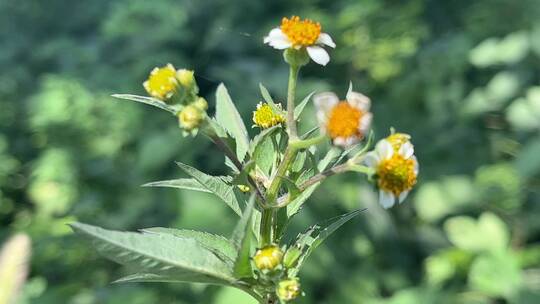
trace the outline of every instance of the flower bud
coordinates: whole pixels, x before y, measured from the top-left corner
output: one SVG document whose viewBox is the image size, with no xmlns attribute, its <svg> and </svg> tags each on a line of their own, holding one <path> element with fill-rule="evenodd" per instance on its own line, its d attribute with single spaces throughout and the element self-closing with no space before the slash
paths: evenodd
<svg viewBox="0 0 540 304">
<path fill-rule="evenodd" d="M 276 113 L 269 104 L 265 103 L 259 103 L 256 110 L 253 113 L 253 121 L 255 125 L 261 128 L 265 129 L 285 122 L 285 117 L 279 113 Z M 281 106 L 277 104 L 279 110 Z"/>
<path fill-rule="evenodd" d="M 202 111 L 194 105 L 188 105 L 182 109 L 178 116 L 180 125 L 184 130 L 190 131 L 196 128 L 200 125 L 204 118 L 204 111 Z"/>
<path fill-rule="evenodd" d="M 295 279 L 287 279 L 279 282 L 277 287 L 277 291 L 276 291 L 279 298 L 283 301 L 287 302 L 293 300 L 299 296 L 301 291 L 300 286 L 300 284 L 297 278 L 293 278 Z"/>
<path fill-rule="evenodd" d="M 176 72 L 176 77 L 182 86 L 183 86 L 188 89 L 192 87 L 195 82 L 194 74 L 194 70 L 180 69 Z"/>
<path fill-rule="evenodd" d="M 274 245 L 270 245 L 257 250 L 253 259 L 256 267 L 262 271 L 272 271 L 276 269 L 281 263 L 283 258 L 283 252 L 278 246 Z"/>
<path fill-rule="evenodd" d="M 208 104 L 206 100 L 202 97 L 198 97 L 196 101 L 194 102 L 193 103 L 194 106 L 198 108 L 202 111 L 206 111 L 208 108 Z"/>
</svg>

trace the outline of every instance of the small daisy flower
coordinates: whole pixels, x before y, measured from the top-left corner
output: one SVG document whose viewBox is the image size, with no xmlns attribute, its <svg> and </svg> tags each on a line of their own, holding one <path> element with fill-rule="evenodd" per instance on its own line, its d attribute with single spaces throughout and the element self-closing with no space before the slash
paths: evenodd
<svg viewBox="0 0 540 304">
<path fill-rule="evenodd" d="M 364 161 L 367 166 L 373 168 L 377 177 L 377 182 L 379 190 L 379 203 L 386 209 L 391 207 L 398 201 L 399 203 L 403 202 L 412 188 L 416 183 L 419 170 L 418 162 L 414 154 L 414 148 L 409 140 L 410 136 L 406 134 L 399 133 L 395 133 L 377 143 L 375 150 L 367 153 Z"/>
<path fill-rule="evenodd" d="M 149 95 L 158 99 L 162 100 L 166 100 L 172 97 L 175 92 L 180 85 L 178 80 L 176 70 L 172 64 L 167 64 L 166 66 L 158 68 L 157 67 L 152 70 L 148 79 L 148 80 L 143 83 L 144 88 L 145 88 Z"/>
<path fill-rule="evenodd" d="M 276 113 L 272 107 L 266 103 L 261 103 L 257 104 L 257 109 L 253 113 L 253 121 L 255 125 L 261 128 L 265 129 L 285 122 L 285 117 L 279 113 Z M 278 103 L 276 106 L 281 107 Z"/>
<path fill-rule="evenodd" d="M 321 46 L 325 45 L 335 49 L 335 44 L 331 37 L 326 33 L 321 32 L 322 28 L 320 24 L 309 19 L 302 20 L 297 16 L 292 16 L 290 19 L 285 17 L 282 20 L 280 27 L 272 29 L 264 39 L 264 43 L 269 45 L 276 49 L 286 49 L 293 48 L 297 50 L 306 49 L 309 56 L 312 59 L 317 63 L 324 66 L 329 62 L 330 58 L 328 52 Z"/>
<path fill-rule="evenodd" d="M 321 93 L 314 96 L 314 102 L 317 109 L 317 117 L 320 127 L 320 131 L 332 138 L 334 145 L 348 147 L 362 140 L 369 129 L 372 119 L 372 113 L 369 112 L 370 104 L 370 99 L 362 94 L 352 91 L 352 86 L 350 86 L 345 101 L 340 101 L 336 94 L 329 92 Z"/>
</svg>

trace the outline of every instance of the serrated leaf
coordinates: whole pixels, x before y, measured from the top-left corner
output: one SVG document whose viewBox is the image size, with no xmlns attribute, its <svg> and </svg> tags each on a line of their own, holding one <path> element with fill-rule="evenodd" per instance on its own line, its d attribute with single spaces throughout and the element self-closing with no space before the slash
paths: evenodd
<svg viewBox="0 0 540 304">
<path fill-rule="evenodd" d="M 130 267 L 142 273 L 148 273 L 167 277 L 171 280 L 178 281 L 217 284 L 231 284 L 234 280 L 231 267 L 216 255 L 202 246 L 196 240 L 176 237 L 168 234 L 146 234 L 130 232 L 122 232 L 109 230 L 81 223 L 75 223 L 71 225 L 75 232 L 86 236 L 93 240 L 98 251 L 106 257 L 116 262 Z"/>
<path fill-rule="evenodd" d="M 234 192 L 234 185 L 230 185 L 225 181 L 225 177 L 217 177 L 208 175 L 192 167 L 177 161 L 177 165 L 186 173 L 196 180 L 203 186 L 224 201 L 233 211 L 239 215 L 242 215 L 242 213 L 235 195 Z"/>
<path fill-rule="evenodd" d="M 237 253 L 235 248 L 229 240 L 222 236 L 200 231 L 181 229 L 158 227 L 152 227 L 150 228 L 141 229 L 141 232 L 145 233 L 164 234 L 169 234 L 178 237 L 192 239 L 196 240 L 200 244 L 207 249 L 211 251 L 218 256 L 226 258 L 231 264 L 236 259 Z"/>
<path fill-rule="evenodd" d="M 200 192 L 213 193 L 202 185 L 194 178 L 179 178 L 179 179 L 159 181 L 147 183 L 142 186 L 145 187 L 166 187 L 182 189 L 198 191 Z"/>
<path fill-rule="evenodd" d="M 328 168 L 330 164 L 338 158 L 341 154 L 341 149 L 340 149 L 336 147 L 332 147 L 327 153 L 323 159 L 319 162 L 318 166 L 318 170 L 321 172 Z"/>
<path fill-rule="evenodd" d="M 220 84 L 217 89 L 216 94 L 216 118 L 218 123 L 235 139 L 236 145 L 236 153 L 239 160 L 243 160 L 249 148 L 249 140 L 247 131 L 245 126 L 239 113 L 231 99 L 226 88 L 223 84 Z"/>
<path fill-rule="evenodd" d="M 268 137 L 256 146 L 252 159 L 253 158 L 257 166 L 265 175 L 269 175 L 274 165 L 276 154 L 274 145 L 269 137 Z"/>
<path fill-rule="evenodd" d="M 254 155 L 253 154 L 259 144 L 264 141 L 267 137 L 271 135 L 281 127 L 278 126 L 274 126 L 263 130 L 253 138 L 250 143 L 250 147 L 249 149 L 250 155 Z"/>
<path fill-rule="evenodd" d="M 113 97 L 121 99 L 133 101 L 153 106 L 166 111 L 174 115 L 176 115 L 178 111 L 179 110 L 175 108 L 168 105 L 164 102 L 155 98 L 143 96 L 134 95 L 130 94 L 113 94 L 112 97 Z"/>
<path fill-rule="evenodd" d="M 252 269 L 250 261 L 253 237 L 251 230 L 253 226 L 251 221 L 256 197 L 255 194 L 252 194 L 241 218 L 232 234 L 231 241 L 235 247 L 238 253 L 234 265 L 234 274 L 236 278 L 252 277 Z"/>
<path fill-rule="evenodd" d="M 300 209 L 303 204 L 313 193 L 318 187 L 320 184 L 320 182 L 313 185 L 312 185 L 303 191 L 287 205 L 287 217 L 289 218 L 295 215 Z"/>
<path fill-rule="evenodd" d="M 313 250 L 323 243 L 325 239 L 347 222 L 367 209 L 359 209 L 328 220 L 320 224 L 314 225 L 307 229 L 307 231 L 298 235 L 295 241 L 290 247 L 293 247 L 301 251 L 301 253 L 294 268 L 289 269 L 288 275 L 292 277 L 296 275 Z"/>
<path fill-rule="evenodd" d="M 296 107 L 294 111 L 294 119 L 297 120 L 298 120 L 308 102 L 315 92 L 312 92 L 306 96 Z"/>
</svg>

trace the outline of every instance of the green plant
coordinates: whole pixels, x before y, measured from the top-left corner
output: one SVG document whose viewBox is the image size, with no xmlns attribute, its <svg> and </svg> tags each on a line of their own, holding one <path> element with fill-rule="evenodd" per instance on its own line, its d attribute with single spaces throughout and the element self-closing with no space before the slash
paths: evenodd
<svg viewBox="0 0 540 304">
<path fill-rule="evenodd" d="M 287 244 L 283 237 L 289 223 L 316 189 L 327 177 L 350 171 L 364 174 L 378 185 L 380 203 L 385 209 L 403 201 L 417 181 L 418 164 L 408 135 L 391 131 L 391 135 L 379 141 L 370 152 L 374 134 L 369 133 L 372 117 L 369 98 L 353 90 L 351 84 L 343 102 L 332 92 L 310 94 L 296 105 L 296 87 L 300 69 L 312 60 L 321 65 L 326 65 L 330 59 L 322 45 L 336 47 L 329 34 L 321 33 L 321 24 L 293 17 L 283 19 L 281 26 L 272 30 L 264 42 L 277 49 L 284 50 L 284 58 L 290 68 L 286 110 L 276 103 L 264 86 L 260 85 L 263 101 L 254 112 L 253 121 L 260 132 L 253 139 L 249 139 L 247 130 L 225 86 L 220 84 L 216 92 L 216 112 L 214 118 L 207 115 L 208 103 L 201 97 L 193 71 L 177 70 L 170 64 L 153 70 L 144 85 L 151 97 L 123 94 L 113 96 L 155 106 L 176 116 L 184 136 L 203 134 L 225 154 L 225 164 L 232 170 L 229 176 L 211 176 L 183 163 L 176 163 L 189 178 L 153 182 L 146 186 L 170 187 L 212 193 L 218 197 L 240 217 L 230 238 L 198 231 L 155 227 L 141 230 L 140 233 L 112 231 L 81 223 L 71 224 L 74 230 L 92 239 L 100 253 L 135 270 L 135 274 L 122 278 L 117 282 L 190 282 L 214 284 L 235 287 L 248 293 L 261 303 L 289 302 L 302 293 L 298 274 L 309 255 L 331 234 L 348 221 L 361 213 L 363 209 L 355 210 L 312 226 Z M 319 126 L 302 135 L 298 134 L 297 123 L 304 109 L 312 98 L 316 107 Z M 334 146 L 328 151 L 321 151 L 316 146 L 330 138 Z"/>
</svg>

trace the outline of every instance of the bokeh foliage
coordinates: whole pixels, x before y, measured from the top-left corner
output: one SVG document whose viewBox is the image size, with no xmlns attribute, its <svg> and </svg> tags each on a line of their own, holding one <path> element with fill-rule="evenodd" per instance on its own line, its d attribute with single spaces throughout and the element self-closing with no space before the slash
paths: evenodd
<svg viewBox="0 0 540 304">
<path fill-rule="evenodd" d="M 344 93 L 349 81 L 373 100 L 376 133 L 381 137 L 394 125 L 411 134 L 421 166 L 420 184 L 407 202 L 387 213 L 377 205 L 373 189 L 353 175 L 333 178 L 320 188 L 293 225 L 298 232 L 312 222 L 364 206 L 370 210 L 335 235 L 309 261 L 301 278 L 307 295 L 298 303 L 540 303 L 540 192 L 540 4 L 539 0 L 415 1 L 372 0 L 302 1 L 212 1 L 174 0 L 62 1 L 1 0 L 0 7 L 0 185 L 0 237 L 2 241 L 16 232 L 27 232 L 33 240 L 33 258 L 29 280 L 20 303 L 250 303 L 249 298 L 233 290 L 197 285 L 149 284 L 110 285 L 127 271 L 99 257 L 73 237 L 66 224 L 78 220 L 113 229 L 133 230 L 140 227 L 163 226 L 193 228 L 217 233 L 231 230 L 234 215 L 210 195 L 137 186 L 149 181 L 181 177 L 175 159 L 215 174 L 223 174 L 222 159 L 203 138 L 183 139 L 174 120 L 157 110 L 109 98 L 112 93 L 133 92 L 143 94 L 142 82 L 151 68 L 168 62 L 194 70 L 202 92 L 213 107 L 214 91 L 219 81 L 225 81 L 246 121 L 259 101 L 258 83 L 263 81 L 276 97 L 284 99 L 286 66 L 276 52 L 262 45 L 262 36 L 284 16 L 294 13 L 320 20 L 338 45 L 325 69 L 313 64 L 303 71 L 299 95 L 329 89 Z M 304 129 L 315 122 L 305 120 Z"/>
</svg>

